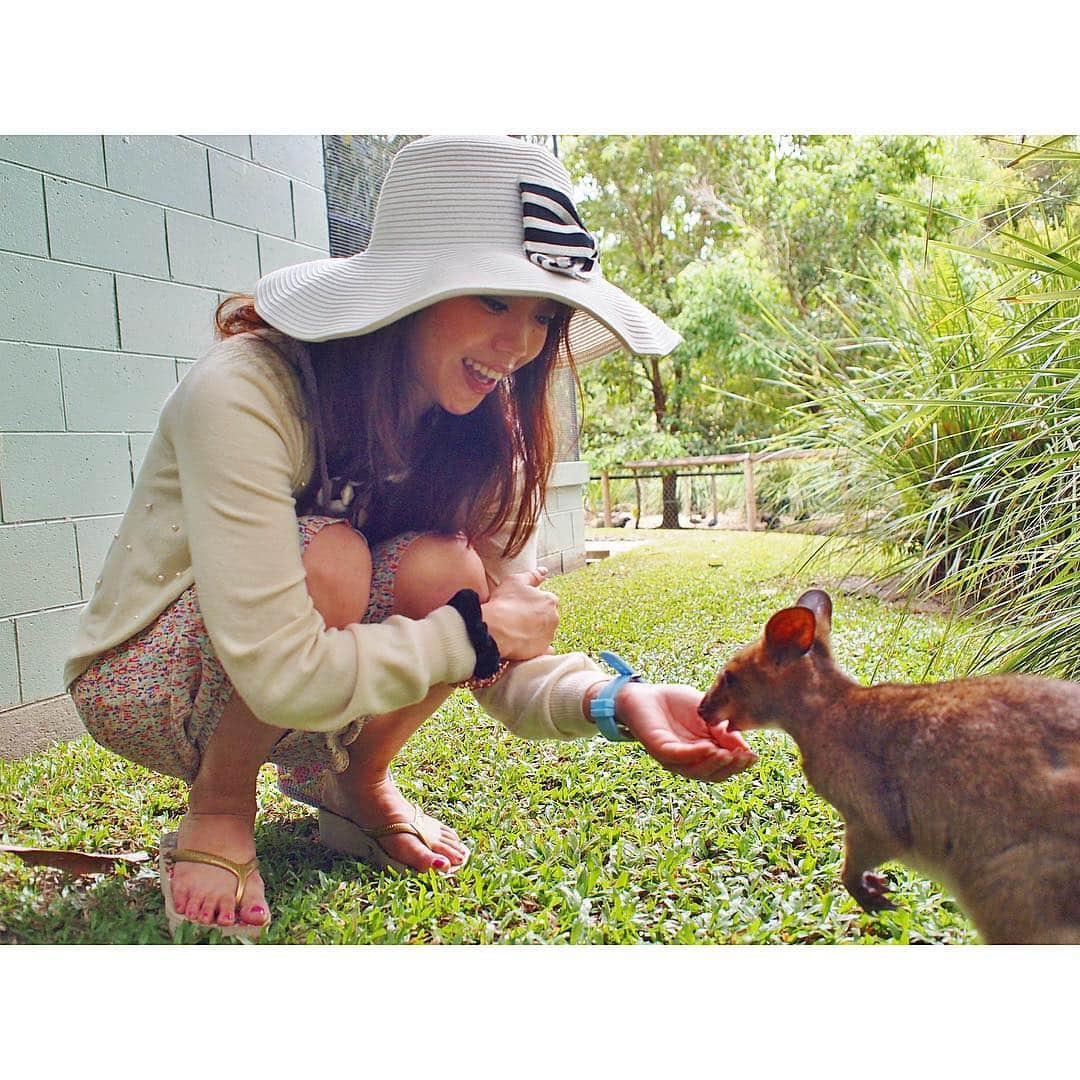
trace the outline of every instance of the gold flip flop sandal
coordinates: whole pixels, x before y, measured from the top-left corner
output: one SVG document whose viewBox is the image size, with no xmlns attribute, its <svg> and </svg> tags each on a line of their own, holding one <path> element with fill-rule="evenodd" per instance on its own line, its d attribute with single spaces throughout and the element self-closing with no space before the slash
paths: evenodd
<svg viewBox="0 0 1080 1080">
<path fill-rule="evenodd" d="M 381 837 L 397 834 L 413 835 L 432 851 L 441 834 L 441 824 L 417 806 L 411 803 L 414 813 L 410 822 L 394 822 L 370 829 L 365 829 L 349 819 L 323 809 L 319 809 L 319 833 L 321 842 L 332 849 L 350 855 L 367 864 L 381 868 L 392 868 L 403 874 L 418 874 L 422 871 L 390 856 L 378 841 Z M 465 860 L 445 871 L 435 871 L 443 876 L 453 876 L 468 860 L 470 854 L 466 851 Z"/>
<path fill-rule="evenodd" d="M 270 923 L 270 919 L 260 925 L 237 923 L 232 925 L 208 924 L 194 921 L 178 913 L 174 906 L 168 869 L 177 862 L 193 862 L 214 866 L 233 873 L 237 880 L 235 903 L 238 909 L 248 879 L 258 868 L 258 859 L 254 858 L 246 863 L 240 864 L 220 856 L 198 850 L 177 848 L 178 834 L 173 831 L 162 835 L 159 851 L 159 880 L 164 899 L 170 934 L 175 939 L 177 929 L 181 923 L 186 923 L 203 930 L 216 930 L 224 937 L 233 937 L 252 941 L 256 940 Z"/>
</svg>

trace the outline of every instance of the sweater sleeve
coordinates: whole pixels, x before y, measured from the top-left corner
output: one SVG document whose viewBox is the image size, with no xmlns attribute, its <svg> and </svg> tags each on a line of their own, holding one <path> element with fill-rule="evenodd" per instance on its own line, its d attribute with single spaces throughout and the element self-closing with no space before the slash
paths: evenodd
<svg viewBox="0 0 1080 1080">
<path fill-rule="evenodd" d="M 183 522 L 204 622 L 219 659 L 237 691 L 259 719 L 270 725 L 314 731 L 335 731 L 359 716 L 386 713 L 423 699 L 432 685 L 468 678 L 476 659 L 457 611 L 443 606 L 419 621 L 394 616 L 379 624 L 327 628 L 308 594 L 297 533 L 294 493 L 308 435 L 261 364 L 197 365 L 189 372 L 162 419 L 175 452 L 183 498 Z"/>
<path fill-rule="evenodd" d="M 476 693 L 476 700 L 488 714 L 517 736 L 532 739 L 569 739 L 589 737 L 598 733 L 595 724 L 584 715 L 582 704 L 585 693 L 594 683 L 607 681 L 609 676 L 583 652 L 548 654 L 530 660 L 511 663 L 504 674 L 495 684 Z M 497 584 L 508 574 L 522 572 L 537 566 L 537 537 L 534 531 L 520 554 L 508 560 L 501 555 L 512 526 L 508 525 L 499 534 L 485 539 L 476 545 L 490 577 Z"/>
<path fill-rule="evenodd" d="M 476 699 L 484 710 L 513 734 L 528 739 L 570 739 L 591 737 L 598 733 L 595 724 L 584 716 L 582 704 L 585 693 L 595 683 L 608 681 L 609 677 L 583 652 L 551 654 L 509 664 L 505 674 L 493 685 L 476 693 Z"/>
</svg>

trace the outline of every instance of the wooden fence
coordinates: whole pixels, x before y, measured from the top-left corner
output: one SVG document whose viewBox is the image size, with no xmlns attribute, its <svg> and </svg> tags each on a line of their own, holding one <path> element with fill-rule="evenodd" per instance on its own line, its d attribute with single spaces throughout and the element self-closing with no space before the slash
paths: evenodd
<svg viewBox="0 0 1080 1080">
<path fill-rule="evenodd" d="M 755 482 L 755 466 L 767 462 L 785 459 L 798 459 L 832 456 L 830 450 L 781 449 L 754 453 L 739 453 L 708 456 L 623 462 L 617 469 L 630 471 L 613 473 L 609 469 L 589 478 L 601 480 L 603 501 L 603 525 L 611 527 L 611 513 L 610 481 L 614 479 L 631 479 L 635 481 L 636 505 L 635 527 L 641 518 L 641 497 L 640 480 L 673 474 L 677 477 L 710 477 L 713 519 L 718 518 L 716 476 L 742 474 L 744 478 L 745 510 L 746 529 L 754 532 L 758 527 L 758 517 Z"/>
</svg>

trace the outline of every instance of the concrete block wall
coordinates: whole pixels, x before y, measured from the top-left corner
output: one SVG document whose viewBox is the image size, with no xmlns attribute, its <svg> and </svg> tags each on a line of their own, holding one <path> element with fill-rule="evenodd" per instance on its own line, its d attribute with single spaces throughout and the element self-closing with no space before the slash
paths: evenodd
<svg viewBox="0 0 1080 1080">
<path fill-rule="evenodd" d="M 76 732 L 79 724 L 61 690 L 61 666 L 79 610 L 89 597 L 118 517 L 123 512 L 162 403 L 184 373 L 212 341 L 214 308 L 231 291 L 251 292 L 260 273 L 330 253 L 320 136 L 79 136 L 0 136 L 0 482 L 0 759 L 35 742 Z"/>
<path fill-rule="evenodd" d="M 566 573 L 585 565 L 585 551 L 583 487 L 589 481 L 589 465 L 583 461 L 563 461 L 555 466 L 547 493 L 546 512 L 541 516 L 538 542 L 540 561 L 553 573 Z"/>
</svg>

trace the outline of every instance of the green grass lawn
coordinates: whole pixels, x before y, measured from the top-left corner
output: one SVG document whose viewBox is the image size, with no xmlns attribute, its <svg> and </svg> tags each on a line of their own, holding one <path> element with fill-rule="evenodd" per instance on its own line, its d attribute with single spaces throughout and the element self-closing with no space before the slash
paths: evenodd
<svg viewBox="0 0 1080 1080">
<path fill-rule="evenodd" d="M 272 943 L 843 943 L 974 942 L 974 929 L 937 885 L 894 863 L 889 868 L 901 910 L 870 917 L 861 912 L 840 885 L 842 826 L 837 814 L 806 787 L 793 743 L 780 732 L 752 733 L 760 763 L 726 783 L 708 786 L 669 775 L 636 747 L 603 741 L 530 742 L 513 738 L 479 711 L 469 694 L 457 693 L 405 748 L 394 773 L 404 792 L 455 827 L 474 852 L 468 865 L 453 879 L 383 874 L 319 846 L 314 812 L 278 794 L 270 767 L 262 771 L 256 837 L 275 921 L 262 940 Z M 829 584 L 820 566 L 813 578 L 800 567 L 814 540 L 793 535 L 693 532 L 639 534 L 652 542 L 551 582 L 560 599 L 559 650 L 616 650 L 654 681 L 686 682 L 704 689 L 731 652 L 757 635 L 769 615 L 812 585 Z M 117 759 L 86 737 L 18 762 L 0 763 L 0 834 L 6 844 L 115 852 L 147 851 L 155 858 L 158 838 L 184 811 L 184 785 Z M 114 875 L 77 879 L 0 854 L 0 941 L 8 943 L 165 943 L 169 939 L 153 861 Z M 914 680 L 949 677 L 961 671 L 943 617 L 901 614 L 895 605 L 834 593 L 834 647 L 841 663 L 863 681 Z M 192 939 L 215 941 L 217 933 L 193 931 Z M 634 532 L 615 529 L 606 535 L 626 540 Z"/>
</svg>

